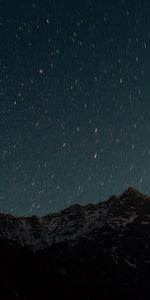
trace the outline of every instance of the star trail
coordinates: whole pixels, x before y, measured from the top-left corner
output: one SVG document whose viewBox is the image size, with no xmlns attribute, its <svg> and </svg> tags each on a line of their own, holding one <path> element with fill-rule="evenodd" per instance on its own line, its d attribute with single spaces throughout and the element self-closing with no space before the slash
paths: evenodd
<svg viewBox="0 0 150 300">
<path fill-rule="evenodd" d="M 0 0 L 0 7 L 0 210 L 19 215 L 46 214 L 54 212 L 76 203 L 84 204 L 95 203 L 107 199 L 110 195 L 122 193 L 128 186 L 132 186 L 146 193 L 150 193 L 149 181 L 150 177 L 150 5 L 149 1 L 136 0 L 130 1 L 112 1 L 80 0 L 30 1 L 23 0 L 5 1 Z"/>
</svg>

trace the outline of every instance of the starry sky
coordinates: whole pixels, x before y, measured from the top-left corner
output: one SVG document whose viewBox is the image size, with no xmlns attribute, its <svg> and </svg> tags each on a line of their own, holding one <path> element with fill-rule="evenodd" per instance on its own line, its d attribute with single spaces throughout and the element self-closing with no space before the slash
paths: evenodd
<svg viewBox="0 0 150 300">
<path fill-rule="evenodd" d="M 122 193 L 128 186 L 132 186 L 145 193 L 150 193 L 150 2 L 142 0 L 51 0 L 47 1 L 33 0 L 0 0 L 0 210 L 19 215 L 42 215 L 58 211 L 71 205 L 77 203 L 83 204 L 94 203 L 107 199 L 110 195 Z"/>
</svg>

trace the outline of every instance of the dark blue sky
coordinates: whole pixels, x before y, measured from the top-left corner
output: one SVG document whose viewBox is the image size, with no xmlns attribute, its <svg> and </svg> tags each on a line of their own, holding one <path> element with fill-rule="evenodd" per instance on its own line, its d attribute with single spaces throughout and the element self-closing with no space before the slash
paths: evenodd
<svg viewBox="0 0 150 300">
<path fill-rule="evenodd" d="M 138 0 L 134 1 L 91 0 L 76 1 L 63 0 L 43 1 L 9 0 L 0 2 L 0 179 L 0 210 L 14 213 L 19 215 L 42 214 L 57 211 L 75 203 L 85 204 L 91 202 L 93 203 L 107 199 L 111 194 L 118 194 L 122 192 L 129 186 L 133 186 L 146 193 L 150 193 L 150 5 L 149 1 Z"/>
</svg>

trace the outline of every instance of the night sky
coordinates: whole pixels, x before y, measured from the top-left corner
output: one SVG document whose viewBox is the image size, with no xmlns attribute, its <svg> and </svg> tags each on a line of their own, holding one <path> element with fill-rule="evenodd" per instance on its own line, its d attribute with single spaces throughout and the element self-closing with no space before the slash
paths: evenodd
<svg viewBox="0 0 150 300">
<path fill-rule="evenodd" d="M 55 0 L 44 1 L 36 0 L 32 1 L 24 0 L 0 0 L 0 211 L 8 212 L 19 215 L 46 214 L 54 212 L 76 203 L 84 204 L 95 203 L 107 199 L 110 195 L 122 193 L 128 186 L 132 186 L 145 193 L 150 193 L 150 1 L 136 0 Z"/>
</svg>

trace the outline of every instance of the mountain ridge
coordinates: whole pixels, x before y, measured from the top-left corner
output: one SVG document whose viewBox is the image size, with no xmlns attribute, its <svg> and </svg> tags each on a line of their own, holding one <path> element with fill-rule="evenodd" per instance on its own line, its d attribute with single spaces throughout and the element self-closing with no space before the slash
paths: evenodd
<svg viewBox="0 0 150 300">
<path fill-rule="evenodd" d="M 90 228 L 95 226 L 100 227 L 104 227 L 106 222 L 110 226 L 114 226 L 116 220 L 116 225 L 118 228 L 118 223 L 116 217 L 116 213 L 111 218 L 112 208 L 113 203 L 115 208 L 119 205 L 123 205 L 122 201 L 128 197 L 128 199 L 132 198 L 133 196 L 138 198 L 140 196 L 141 199 L 145 199 L 145 195 L 132 188 L 128 188 L 124 193 L 119 196 L 112 196 L 106 201 L 97 204 L 93 204 L 83 205 L 76 204 L 65 209 L 57 213 L 49 214 L 43 217 L 38 217 L 34 215 L 30 217 L 17 217 L 12 215 L 6 214 L 0 214 L 0 239 L 3 235 L 13 241 L 19 241 L 22 246 L 31 246 L 34 250 L 46 247 L 53 243 L 58 242 L 62 242 L 64 236 L 64 240 L 66 237 L 72 239 L 82 235 L 82 234 L 86 235 L 90 233 Z M 136 216 L 132 211 L 132 216 L 128 217 L 122 216 L 122 220 L 124 223 L 131 223 Z M 120 216 L 120 223 L 121 221 L 121 214 Z M 74 235 L 76 231 L 76 236 Z M 108 211 L 111 209 L 111 212 Z M 17 227 L 17 231 L 15 230 Z"/>
<path fill-rule="evenodd" d="M 130 187 L 124 193 L 119 196 L 112 196 L 106 201 L 95 204 L 82 205 L 76 204 L 65 209 L 57 213 L 49 214 L 43 217 L 38 217 L 34 215 L 30 217 L 18 217 L 7 214 L 0 214 L 0 238 L 4 237 L 12 241 L 18 242 L 22 246 L 28 246 L 34 250 L 43 249 L 54 243 L 59 243 L 65 240 L 76 240 L 83 235 L 92 238 L 92 231 L 96 228 L 103 228 L 107 226 L 111 227 L 116 230 L 123 230 L 128 225 L 133 223 L 139 217 L 141 209 L 143 215 L 143 211 L 142 207 L 138 207 L 138 212 L 136 211 L 138 206 L 144 205 L 149 206 L 150 202 L 150 197 L 149 197 Z M 147 199 L 147 203 L 142 203 Z"/>
<path fill-rule="evenodd" d="M 5 300 L 20 299 L 18 300 L 34 299 L 39 297 L 42 299 L 87 299 L 91 300 L 106 299 L 125 300 L 130 299 L 135 300 L 149 300 L 150 294 L 150 197 L 141 193 L 133 188 L 128 188 L 125 192 L 118 196 L 112 196 L 106 201 L 96 204 L 81 205 L 76 204 L 57 213 L 47 215 L 43 217 L 31 216 L 33 217 L 17 217 L 7 214 L 0 214 L 0 262 L 1 266 L 0 279 L 0 299 Z"/>
</svg>

